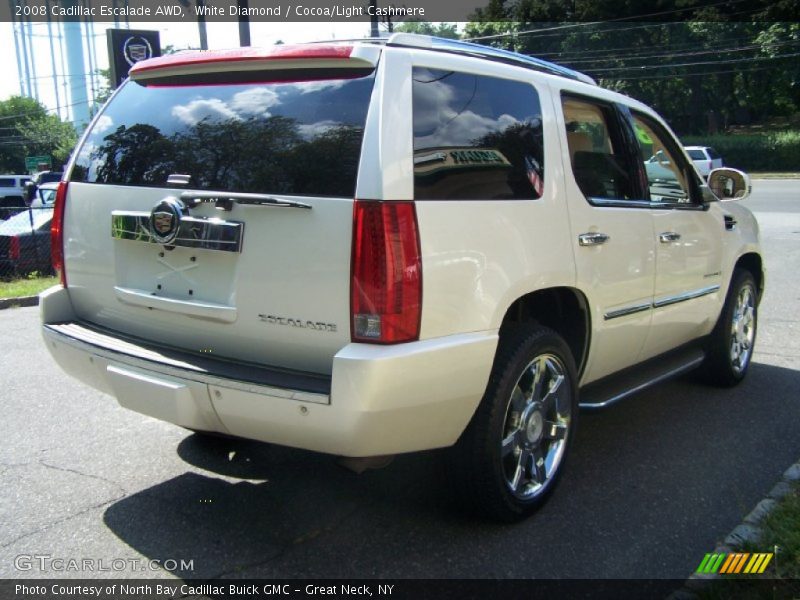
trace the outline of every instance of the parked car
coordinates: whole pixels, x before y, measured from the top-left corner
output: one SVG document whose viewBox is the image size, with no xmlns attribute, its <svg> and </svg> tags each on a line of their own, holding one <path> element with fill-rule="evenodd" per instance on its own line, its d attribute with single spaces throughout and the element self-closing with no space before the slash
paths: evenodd
<svg viewBox="0 0 800 600">
<path fill-rule="evenodd" d="M 575 437 L 579 408 L 601 409 L 671 376 L 697 369 L 708 380 L 727 387 L 744 379 L 752 357 L 764 272 L 756 220 L 740 202 L 721 202 L 700 177 L 663 119 L 645 104 L 598 86 L 586 75 L 540 60 L 481 45 L 398 33 L 386 40 L 251 48 L 166 56 L 137 62 L 128 79 L 95 118 L 58 187 L 53 228 L 54 261 L 63 283 L 41 295 L 45 345 L 64 370 L 115 397 L 122 406 L 199 432 L 220 433 L 346 457 L 356 470 L 397 454 L 445 447 L 450 472 L 464 500 L 495 519 L 513 520 L 533 512 L 554 490 Z M 711 171 L 713 187 L 741 200 L 750 192 L 748 176 L 731 168 Z M 661 150 L 668 176 L 655 177 L 644 162 Z"/>
<path fill-rule="evenodd" d="M 51 234 L 50 230 L 53 214 L 53 209 L 30 209 L 19 213 L 0 223 L 0 277 L 7 277 L 19 275 L 35 271 L 42 273 L 48 273 L 52 272 L 51 253 Z"/>
<path fill-rule="evenodd" d="M 31 180 L 30 175 L 15 175 L 0 175 L 0 197 L 13 196 L 24 196 L 25 184 Z"/>
<path fill-rule="evenodd" d="M 26 185 L 30 180 L 30 176 L 24 175 L 0 175 L 0 219 L 6 219 L 15 214 L 26 207 L 24 199 Z"/>
<path fill-rule="evenodd" d="M 25 190 L 25 197 L 28 203 L 32 202 L 35 198 L 37 188 L 44 183 L 57 182 L 61 180 L 63 173 L 59 171 L 42 171 L 35 173 L 27 183 Z"/>
<path fill-rule="evenodd" d="M 29 206 L 32 208 L 54 207 L 55 199 L 58 187 L 58 183 L 54 182 L 49 182 L 41 185 L 37 188 L 35 197 Z"/>
<path fill-rule="evenodd" d="M 706 146 L 686 146 L 685 149 L 692 161 L 695 165 L 702 176 L 708 178 L 709 173 L 714 169 L 724 167 L 723 158 L 712 147 Z"/>
</svg>

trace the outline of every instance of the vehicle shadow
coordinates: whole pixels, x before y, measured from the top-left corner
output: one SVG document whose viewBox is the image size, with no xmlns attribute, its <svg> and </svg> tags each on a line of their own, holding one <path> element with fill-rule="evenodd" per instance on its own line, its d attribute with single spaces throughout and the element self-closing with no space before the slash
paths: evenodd
<svg viewBox="0 0 800 600">
<path fill-rule="evenodd" d="M 104 522 L 114 534 L 145 557 L 160 560 L 193 560 L 191 567 L 174 571 L 181 579 L 248 576 L 349 577 L 682 577 L 691 572 L 697 560 L 748 513 L 800 453 L 795 423 L 800 422 L 800 371 L 755 363 L 745 383 L 733 389 L 719 389 L 700 384 L 689 376 L 655 387 L 599 413 L 583 413 L 568 469 L 550 502 L 532 518 L 511 527 L 482 522 L 457 509 L 447 484 L 440 451 L 401 456 L 386 468 L 357 475 L 337 465 L 334 457 L 242 440 L 188 435 L 176 450 L 190 471 L 121 499 L 105 509 Z M 510 563 L 499 559 L 511 546 L 521 559 Z M 627 550 L 633 542 L 639 551 Z"/>
<path fill-rule="evenodd" d="M 338 465 L 332 456 L 244 440 L 194 434 L 184 438 L 176 449 L 181 459 L 196 469 L 118 501 L 105 511 L 104 523 L 120 538 L 144 556 L 163 562 L 168 559 L 178 560 L 178 567 L 173 573 L 182 578 L 210 578 L 235 575 L 239 570 L 265 562 L 337 529 L 364 512 L 375 513 L 391 518 L 409 518 L 427 514 L 432 521 L 458 519 L 449 513 L 447 487 L 440 483 L 440 463 L 436 451 L 398 457 L 388 468 L 356 474 Z M 193 560 L 192 569 L 181 569 L 180 559 Z"/>
</svg>

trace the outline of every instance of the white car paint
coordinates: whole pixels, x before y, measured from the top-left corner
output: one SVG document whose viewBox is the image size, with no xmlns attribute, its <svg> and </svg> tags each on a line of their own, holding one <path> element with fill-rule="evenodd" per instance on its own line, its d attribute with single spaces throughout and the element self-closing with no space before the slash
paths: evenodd
<svg viewBox="0 0 800 600">
<path fill-rule="evenodd" d="M 159 247 L 112 239 L 108 234 L 110 214 L 115 209 L 148 211 L 170 190 L 70 183 L 67 201 L 65 247 L 69 286 L 46 291 L 41 302 L 43 324 L 84 321 L 150 341 L 238 360 L 331 376 L 329 396 L 219 380 L 97 349 L 44 328 L 48 348 L 65 371 L 116 397 L 123 406 L 190 428 L 227 433 L 280 444 L 348 456 L 372 456 L 448 446 L 456 441 L 479 404 L 489 377 L 504 316 L 518 297 L 557 286 L 577 290 L 586 300 L 590 315 L 591 341 L 580 379 L 583 385 L 710 332 L 718 318 L 737 258 L 748 252 L 759 253 L 757 225 L 747 209 L 736 204 L 710 203 L 705 210 L 685 211 L 632 208 L 599 208 L 588 203 L 572 177 L 560 100 L 562 90 L 626 105 L 664 123 L 651 109 L 629 98 L 582 82 L 477 58 L 420 49 L 357 45 L 359 58 L 377 64 L 375 86 L 366 122 L 356 195 L 361 200 L 413 200 L 411 69 L 416 65 L 525 81 L 537 90 L 542 103 L 546 173 L 542 198 L 528 201 L 416 202 L 423 266 L 423 305 L 419 341 L 386 346 L 350 342 L 349 299 L 353 198 L 291 197 L 312 205 L 313 211 L 267 211 L 251 206 L 235 206 L 229 218 L 247 221 L 247 245 L 242 255 L 216 256 L 179 248 L 161 257 Z M 605 318 L 609 311 L 714 284 L 720 288 L 702 298 L 611 320 Z M 137 304 L 124 290 L 147 291 L 153 278 L 182 269 L 172 294 L 185 304 Z M 335 333 L 273 326 L 258 319 L 264 313 L 336 324 Z M 582 248 L 576 238 L 587 231 L 610 234 L 608 245 Z M 683 241 L 668 248 L 658 247 L 657 235 L 665 230 L 681 230 Z M 734 232 L 724 232 L 724 213 L 735 214 L 740 224 Z M 214 216 L 213 206 L 197 208 L 200 216 Z M 183 310 L 201 300 L 208 306 L 191 311 Z"/>
</svg>

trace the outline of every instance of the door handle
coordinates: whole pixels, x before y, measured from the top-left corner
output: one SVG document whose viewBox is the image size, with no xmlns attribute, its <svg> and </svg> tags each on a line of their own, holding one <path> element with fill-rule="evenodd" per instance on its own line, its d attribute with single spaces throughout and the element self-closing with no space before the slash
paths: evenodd
<svg viewBox="0 0 800 600">
<path fill-rule="evenodd" d="M 578 236 L 579 246 L 590 246 L 601 245 L 605 243 L 610 239 L 609 235 L 602 233 L 583 233 Z"/>
<path fill-rule="evenodd" d="M 674 232 L 663 232 L 659 234 L 659 239 L 661 243 L 670 243 L 681 239 L 681 234 Z"/>
</svg>

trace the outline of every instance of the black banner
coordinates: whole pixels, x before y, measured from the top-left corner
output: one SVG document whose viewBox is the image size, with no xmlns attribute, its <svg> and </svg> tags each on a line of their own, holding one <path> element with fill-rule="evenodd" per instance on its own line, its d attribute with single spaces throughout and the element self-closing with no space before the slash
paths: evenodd
<svg viewBox="0 0 800 600">
<path fill-rule="evenodd" d="M 30 21 L 34 22 L 88 20 L 99 22 L 112 22 L 122 20 L 137 22 L 196 22 L 203 19 L 207 22 L 234 22 L 244 20 L 255 22 L 368 22 L 373 20 L 397 22 L 415 20 L 436 22 L 491 21 L 509 21 L 518 19 L 519 15 L 503 8 L 505 4 L 483 0 L 289 0 L 250 0 L 246 2 L 234 0 L 86 0 L 79 2 L 64 0 L 12 0 L 0 3 L 0 21 Z M 719 20 L 794 21 L 799 17 L 796 2 L 775 3 L 771 0 L 747 0 L 746 10 L 742 11 L 741 0 L 669 0 L 665 2 L 620 3 L 618 16 L 613 21 L 637 20 L 658 22 L 697 19 Z M 553 22 L 589 22 L 597 20 L 596 0 L 566 0 L 547 10 Z"/>
<path fill-rule="evenodd" d="M 3 599 L 56 600 L 95 598 L 105 600 L 164 600 L 174 598 L 244 599 L 263 598 L 390 598 L 394 600 L 454 599 L 463 600 L 493 598 L 530 600 L 560 598 L 633 600 L 666 598 L 675 593 L 678 598 L 687 593 L 682 580 L 383 580 L 231 580 L 227 579 L 205 580 L 155 579 L 123 580 L 104 579 L 92 580 L 67 579 L 59 580 L 7 580 L 0 580 L 0 595 Z M 713 589 L 728 598 L 740 592 L 751 598 L 768 597 L 774 600 L 797 598 L 800 591 L 800 582 L 787 580 L 755 579 L 729 579 L 715 583 L 717 587 L 706 591 L 714 598 Z"/>
</svg>

